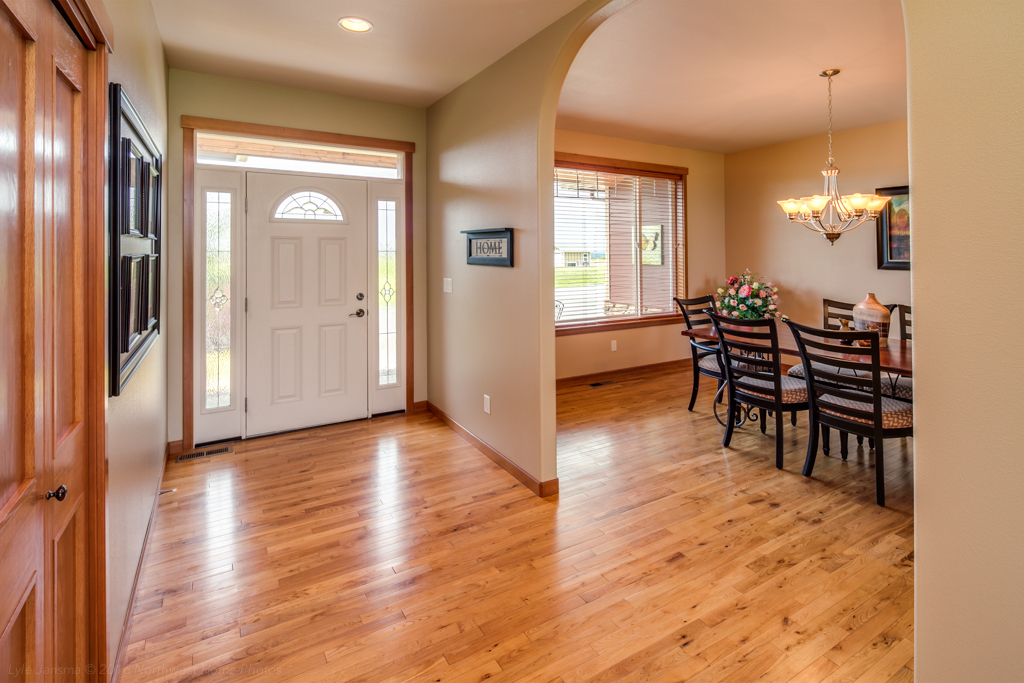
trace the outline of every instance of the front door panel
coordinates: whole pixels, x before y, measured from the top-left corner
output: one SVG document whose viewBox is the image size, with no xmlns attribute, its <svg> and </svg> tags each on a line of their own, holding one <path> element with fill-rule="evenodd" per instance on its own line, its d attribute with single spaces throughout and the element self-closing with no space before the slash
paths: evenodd
<svg viewBox="0 0 1024 683">
<path fill-rule="evenodd" d="M 247 177 L 247 333 L 247 436 L 258 435 L 367 417 L 367 270 L 365 257 L 367 245 L 367 182 L 360 180 L 248 172 Z"/>
</svg>

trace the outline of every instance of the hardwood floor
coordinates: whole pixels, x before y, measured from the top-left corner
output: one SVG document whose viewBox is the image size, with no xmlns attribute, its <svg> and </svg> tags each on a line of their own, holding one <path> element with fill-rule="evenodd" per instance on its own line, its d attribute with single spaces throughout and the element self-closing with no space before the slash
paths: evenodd
<svg viewBox="0 0 1024 683">
<path fill-rule="evenodd" d="M 710 385 L 689 414 L 689 371 L 671 374 L 619 373 L 612 385 L 559 388 L 559 496 L 540 500 L 430 414 L 402 415 L 236 444 L 234 454 L 168 466 L 164 487 L 178 490 L 162 496 L 137 597 L 121 681 L 370 681 L 375 682 L 576 681 L 909 681 L 913 679 L 913 563 L 912 440 L 886 442 L 888 508 L 875 506 L 871 452 L 852 443 L 849 462 L 819 456 L 813 480 L 800 475 L 807 434 L 805 417 L 787 432 L 786 470 L 774 468 L 774 425 L 763 436 L 755 424 L 736 429 L 731 450 L 720 448 L 721 430 L 710 412 Z"/>
</svg>

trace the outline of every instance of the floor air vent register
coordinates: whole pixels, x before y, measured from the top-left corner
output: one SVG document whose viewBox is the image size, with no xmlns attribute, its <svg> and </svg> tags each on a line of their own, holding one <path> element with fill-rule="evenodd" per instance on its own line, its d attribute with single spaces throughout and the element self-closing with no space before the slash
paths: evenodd
<svg viewBox="0 0 1024 683">
<path fill-rule="evenodd" d="M 190 452 L 179 455 L 175 461 L 177 463 L 206 458 L 216 455 L 233 453 L 232 446 L 219 446 Z"/>
</svg>

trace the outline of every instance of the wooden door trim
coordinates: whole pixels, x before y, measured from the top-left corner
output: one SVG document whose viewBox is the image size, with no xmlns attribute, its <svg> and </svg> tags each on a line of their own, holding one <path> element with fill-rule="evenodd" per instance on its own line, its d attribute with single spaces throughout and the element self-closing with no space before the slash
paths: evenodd
<svg viewBox="0 0 1024 683">
<path fill-rule="evenodd" d="M 109 52 L 113 52 L 113 22 L 102 0 L 54 0 L 62 11 L 72 27 L 88 50 L 103 50 Z"/>
<path fill-rule="evenodd" d="M 292 128 L 222 120 L 184 115 L 180 118 L 182 128 L 212 132 L 227 133 L 305 142 L 309 142 L 392 150 L 411 154 L 415 152 L 415 143 L 411 142 Z"/>
<path fill-rule="evenodd" d="M 84 247 L 86 289 L 85 300 L 85 381 L 84 394 L 86 405 L 88 463 L 86 477 L 88 487 L 85 511 L 86 517 L 86 546 L 92 549 L 86 560 L 86 576 L 90 603 L 88 607 L 89 661 L 95 663 L 97 672 L 108 672 L 106 556 L 106 494 L 107 490 L 106 425 L 107 376 L 106 371 L 106 258 L 107 230 L 105 204 L 107 175 L 106 171 L 108 52 L 102 43 L 93 51 L 87 52 L 86 117 L 86 135 L 84 152 L 86 230 Z"/>
<path fill-rule="evenodd" d="M 404 152 L 403 180 L 405 195 L 405 210 L 404 289 L 406 312 L 406 412 L 414 412 L 414 306 L 413 291 L 414 261 L 413 238 L 413 156 L 416 145 L 411 142 L 222 120 L 183 115 L 180 120 L 183 131 L 183 271 L 182 370 L 182 450 L 189 451 L 195 448 L 194 413 L 194 290 L 193 281 L 195 272 L 194 177 L 197 154 L 196 131 L 223 132 L 304 142 L 312 142 L 392 150 Z"/>
</svg>

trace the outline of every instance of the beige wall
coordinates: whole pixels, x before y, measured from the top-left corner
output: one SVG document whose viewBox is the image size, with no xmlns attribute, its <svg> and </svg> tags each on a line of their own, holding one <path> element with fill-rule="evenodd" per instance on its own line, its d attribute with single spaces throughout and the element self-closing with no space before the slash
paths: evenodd
<svg viewBox="0 0 1024 683">
<path fill-rule="evenodd" d="M 166 296 L 162 302 L 162 333 L 119 397 L 110 397 L 107 402 L 107 490 L 106 511 L 107 543 L 107 645 L 111 663 L 116 653 L 129 604 L 132 586 L 141 557 L 146 529 L 152 512 L 167 442 L 167 354 L 169 331 L 176 326 L 168 324 Z M 106 0 L 105 4 L 114 24 L 116 49 L 109 60 L 109 80 L 122 85 L 165 158 L 165 169 L 173 167 L 167 164 L 167 70 L 162 46 L 151 3 L 134 0 Z"/>
<path fill-rule="evenodd" d="M 913 243 L 915 419 L 916 679 L 923 682 L 1024 681 L 1024 664 L 1020 644 L 1024 637 L 1024 457 L 1020 429 L 1024 367 L 1018 360 L 1024 325 L 1015 305 L 1016 283 L 1024 269 L 1024 222 L 1020 210 L 1024 194 L 1024 138 L 1021 127 L 1024 104 L 1024 4 L 1018 0 L 990 0 L 968 3 L 957 0 L 904 0 L 908 45 L 910 161 L 915 234 Z M 978 213 L 978 200 L 995 192 L 999 198 Z M 980 345 L 969 347 L 967 326 Z M 993 305 L 993 296 L 1006 297 Z"/>
<path fill-rule="evenodd" d="M 573 57 L 588 35 L 611 12 L 630 3 L 626 0 L 589 0 L 428 108 L 429 273 L 430 401 L 536 479 L 546 481 L 555 478 L 555 375 L 554 368 L 553 195 L 554 133 L 558 94 Z M 467 266 L 464 230 L 504 226 L 515 228 L 515 268 Z M 444 277 L 453 278 L 453 294 L 441 293 Z M 491 415 L 483 413 L 483 394 L 491 395 Z"/>
<path fill-rule="evenodd" d="M 725 271 L 725 192 L 724 155 L 720 154 L 562 130 L 556 130 L 555 149 L 563 152 L 687 167 L 687 285 L 690 297 L 713 291 L 723 279 Z M 690 358 L 689 348 L 679 335 L 684 325 L 674 325 L 556 337 L 556 371 L 558 379 L 650 364 Z M 617 352 L 609 350 L 613 339 L 617 341 Z"/>
<path fill-rule="evenodd" d="M 834 245 L 800 225 L 790 223 L 775 201 L 821 193 L 824 182 L 820 172 L 827 162 L 827 136 L 816 137 L 727 155 L 725 161 L 726 272 L 731 275 L 749 268 L 780 286 L 781 310 L 798 322 L 821 325 L 821 299 L 826 298 L 857 303 L 869 292 L 875 293 L 881 303 L 911 303 L 909 271 L 877 270 L 875 223 L 871 221 L 843 235 Z M 909 184 L 906 121 L 834 133 L 833 154 L 841 171 L 839 178 L 840 191 L 849 195 L 855 192 L 872 193 L 877 188 Z M 890 333 L 899 336 L 895 324 Z"/>
<path fill-rule="evenodd" d="M 169 258 L 168 311 L 171 324 L 168 330 L 169 371 L 168 376 L 168 422 L 171 440 L 181 439 L 182 426 L 182 348 L 181 331 L 182 309 L 182 141 L 181 116 L 186 115 L 415 142 L 418 148 L 413 160 L 414 218 L 415 401 L 426 400 L 427 394 L 426 271 L 426 112 L 422 109 L 171 69 L 168 90 L 169 127 L 168 136 L 170 169 L 169 176 L 167 245 Z"/>
</svg>

